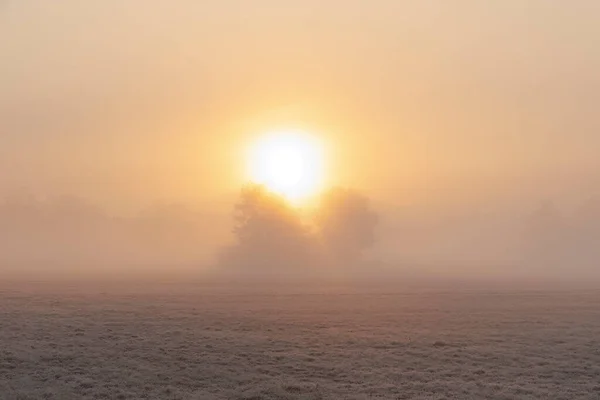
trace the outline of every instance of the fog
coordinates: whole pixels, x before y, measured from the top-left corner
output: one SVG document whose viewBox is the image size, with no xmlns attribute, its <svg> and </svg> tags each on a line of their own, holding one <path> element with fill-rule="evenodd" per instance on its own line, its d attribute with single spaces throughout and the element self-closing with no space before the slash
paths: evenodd
<svg viewBox="0 0 600 400">
<path fill-rule="evenodd" d="M 221 268 L 220 255 L 235 242 L 233 212 L 240 188 L 245 184 L 243 150 L 263 132 L 280 127 L 296 126 L 324 137 L 331 149 L 328 181 L 333 186 L 356 188 L 367 197 L 378 218 L 373 243 L 352 273 L 408 279 L 413 277 L 595 281 L 600 278 L 600 167 L 598 159 L 600 120 L 596 108 L 600 101 L 600 54 L 598 50 L 600 7 L 594 0 L 562 1 L 445 2 L 351 1 L 226 1 L 214 3 L 183 0 L 173 7 L 159 0 L 94 2 L 26 0 L 0 2 L 0 275 L 33 277 L 213 273 Z"/>
<path fill-rule="evenodd" d="M 0 258 L 4 275 L 15 277 L 59 278 L 156 276 L 199 278 L 219 271 L 229 277 L 237 275 L 242 278 L 252 275 L 270 276 L 281 274 L 315 273 L 322 266 L 323 276 L 331 277 L 332 269 L 298 252 L 296 239 L 280 235 L 286 227 L 271 232 L 265 222 L 258 222 L 264 244 L 252 244 L 240 253 L 233 269 L 221 262 L 222 253 L 234 242 L 234 222 L 230 215 L 212 214 L 201 208 L 195 209 L 183 204 L 156 205 L 131 216 L 115 215 L 75 197 L 65 197 L 41 200 L 16 194 L 0 203 Z M 364 276 L 376 279 L 387 277 L 409 280 L 417 278 L 494 280 L 522 278 L 531 281 L 584 281 L 598 278 L 600 223 L 600 203 L 596 197 L 573 207 L 562 207 L 550 201 L 510 208 L 493 203 L 470 204 L 471 208 L 425 209 L 379 210 L 373 243 L 360 263 L 355 262 L 362 245 L 346 237 L 355 227 L 351 223 L 336 227 L 342 230 L 342 262 L 336 262 L 333 272 L 337 277 Z"/>
</svg>

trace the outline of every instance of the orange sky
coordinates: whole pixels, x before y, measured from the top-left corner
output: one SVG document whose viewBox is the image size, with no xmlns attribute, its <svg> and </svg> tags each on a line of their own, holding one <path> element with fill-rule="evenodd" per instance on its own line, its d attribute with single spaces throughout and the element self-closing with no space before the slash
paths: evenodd
<svg viewBox="0 0 600 400">
<path fill-rule="evenodd" d="M 83 2 L 78 0 L 7 1 L 0 10 L 0 191 L 23 185 L 40 194 L 73 193 L 116 208 L 161 200 L 216 201 L 230 195 L 242 182 L 244 161 L 238 156 L 255 135 L 281 127 L 298 127 L 320 134 L 332 145 L 331 180 L 361 188 L 389 203 L 401 203 L 466 187 L 472 179 L 495 186 L 524 177 L 543 175 L 564 183 L 597 170 L 600 120 L 595 109 L 600 101 L 600 54 L 598 50 L 600 7 L 595 0 L 567 2 L 541 0 L 490 2 L 469 1 L 455 4 L 445 1 L 277 1 L 273 0 L 204 2 L 181 0 L 174 6 L 160 0 Z"/>
</svg>

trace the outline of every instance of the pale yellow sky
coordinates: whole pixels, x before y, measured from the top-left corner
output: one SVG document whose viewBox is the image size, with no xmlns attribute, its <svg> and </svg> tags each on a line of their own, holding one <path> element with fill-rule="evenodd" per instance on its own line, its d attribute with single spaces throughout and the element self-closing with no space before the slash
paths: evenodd
<svg viewBox="0 0 600 400">
<path fill-rule="evenodd" d="M 322 134 L 333 150 L 331 180 L 363 188 L 390 202 L 448 188 L 449 182 L 494 177 L 494 182 L 540 174 L 567 183 L 572 174 L 594 174 L 600 167 L 596 151 L 600 146 L 600 50 L 600 3 L 594 0 L 508 0 L 495 2 L 312 0 L 199 1 L 125 0 L 7 0 L 0 9 L 0 191 L 23 185 L 41 194 L 73 193 L 112 205 L 169 200 L 215 200 L 237 189 L 243 177 L 242 147 L 258 133 L 280 127 L 299 127 Z"/>
</svg>

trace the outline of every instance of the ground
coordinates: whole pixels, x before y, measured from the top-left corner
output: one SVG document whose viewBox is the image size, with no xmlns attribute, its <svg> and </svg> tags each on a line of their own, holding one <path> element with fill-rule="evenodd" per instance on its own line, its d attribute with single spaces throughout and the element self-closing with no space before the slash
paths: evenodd
<svg viewBox="0 0 600 400">
<path fill-rule="evenodd" d="M 0 285 L 0 399 L 11 399 L 461 399 L 600 399 L 600 291 L 584 291 L 427 289 L 326 286 L 299 289 L 245 288 L 194 284 L 62 285 Z"/>
</svg>

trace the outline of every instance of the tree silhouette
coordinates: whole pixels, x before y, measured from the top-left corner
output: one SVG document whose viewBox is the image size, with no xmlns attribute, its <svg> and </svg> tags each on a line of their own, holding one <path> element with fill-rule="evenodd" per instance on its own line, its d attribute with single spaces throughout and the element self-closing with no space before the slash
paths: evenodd
<svg viewBox="0 0 600 400">
<path fill-rule="evenodd" d="M 372 210 L 369 199 L 355 190 L 339 188 L 334 188 L 324 194 L 316 214 L 316 224 L 326 250 L 338 262 L 355 262 L 360 260 L 365 250 L 375 243 L 375 230 L 378 220 L 376 213 Z"/>
<path fill-rule="evenodd" d="M 224 264 L 257 268 L 282 269 L 294 266 L 306 266 L 314 254 L 314 241 L 309 228 L 304 224 L 299 212 L 295 209 L 282 197 L 269 191 L 261 185 L 249 184 L 242 189 L 237 203 L 234 208 L 234 221 L 233 232 L 235 239 L 235 244 L 224 252 L 221 260 Z"/>
<path fill-rule="evenodd" d="M 550 268 L 560 267 L 567 262 L 569 245 L 571 239 L 569 234 L 571 230 L 567 221 L 553 202 L 549 201 L 545 201 L 540 204 L 531 214 L 526 221 L 525 242 L 526 246 L 526 256 L 533 266 L 539 267 Z"/>
<path fill-rule="evenodd" d="M 600 197 L 593 196 L 586 199 L 575 212 L 574 218 L 574 226 L 573 241 L 572 245 L 573 249 L 573 262 L 575 262 L 592 267 L 596 266 L 600 257 Z"/>
</svg>

